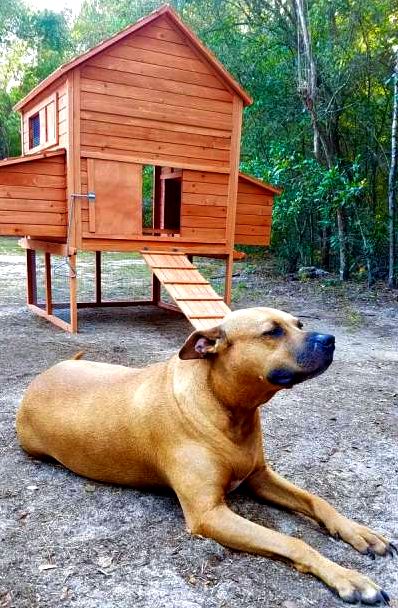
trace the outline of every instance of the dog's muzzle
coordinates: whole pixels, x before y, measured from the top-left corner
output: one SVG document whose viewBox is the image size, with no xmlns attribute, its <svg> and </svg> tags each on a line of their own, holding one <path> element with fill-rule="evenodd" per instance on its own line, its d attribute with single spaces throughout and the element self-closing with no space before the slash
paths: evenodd
<svg viewBox="0 0 398 608">
<path fill-rule="evenodd" d="M 285 387 L 289 387 L 319 375 L 321 374 L 329 367 L 333 360 L 333 354 L 335 347 L 335 340 L 334 336 L 327 334 L 321 334 L 313 332 L 308 332 L 301 348 L 295 352 L 297 364 L 300 368 L 293 370 L 286 367 L 278 368 L 270 372 L 267 377 L 269 381 L 273 384 Z"/>
</svg>

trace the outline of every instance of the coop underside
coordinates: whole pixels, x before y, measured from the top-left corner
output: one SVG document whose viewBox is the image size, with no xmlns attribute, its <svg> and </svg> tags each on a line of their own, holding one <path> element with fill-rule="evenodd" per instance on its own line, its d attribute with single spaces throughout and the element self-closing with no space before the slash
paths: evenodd
<svg viewBox="0 0 398 608">
<path fill-rule="evenodd" d="M 138 253 L 130 252 L 134 259 L 118 258 L 117 266 L 123 265 L 123 273 L 117 278 L 122 287 L 132 283 L 137 267 L 141 273 L 139 292 L 132 293 L 137 297 L 120 297 L 124 289 L 109 290 L 109 283 L 116 280 L 105 271 L 104 256 L 127 256 L 126 252 L 114 253 L 98 251 L 80 252 L 63 244 L 22 239 L 19 243 L 26 250 L 27 268 L 27 303 L 30 310 L 62 329 L 74 333 L 78 328 L 78 309 L 87 308 L 140 306 L 151 305 L 166 309 L 174 313 L 184 314 L 196 330 L 216 325 L 230 311 L 226 303 L 230 290 L 233 258 L 229 255 L 198 253 L 201 260 L 212 258 L 224 267 L 218 274 L 216 291 L 209 280 L 203 276 L 193 260 L 193 255 L 179 250 L 150 250 L 146 248 Z M 90 256 L 90 262 L 78 259 L 78 255 Z M 63 288 L 59 288 L 59 276 L 63 278 Z M 235 251 L 235 260 L 243 256 Z M 88 272 L 87 265 L 92 264 Z"/>
</svg>

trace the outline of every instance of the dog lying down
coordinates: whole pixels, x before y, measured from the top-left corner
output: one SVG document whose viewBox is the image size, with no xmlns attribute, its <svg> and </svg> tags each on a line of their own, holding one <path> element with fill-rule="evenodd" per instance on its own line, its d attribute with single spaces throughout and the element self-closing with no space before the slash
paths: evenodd
<svg viewBox="0 0 398 608">
<path fill-rule="evenodd" d="M 17 434 L 22 447 L 35 458 L 50 456 L 78 474 L 96 480 L 131 486 L 169 486 L 175 491 L 181 504 L 188 528 L 192 533 L 213 539 L 231 548 L 289 561 L 301 572 L 308 572 L 318 577 L 347 602 L 362 601 L 367 604 L 388 604 L 388 595 L 371 580 L 358 572 L 341 566 L 327 559 L 303 541 L 258 525 L 236 514 L 226 504 L 226 494 L 243 483 L 258 498 L 304 514 L 324 525 L 331 535 L 342 539 L 363 554 L 392 555 L 396 548 L 381 535 L 343 516 L 324 500 L 297 487 L 273 471 L 267 463 L 263 450 L 259 406 L 269 401 L 275 393 L 323 373 L 333 361 L 334 339 L 332 335 L 304 331 L 298 319 L 282 311 L 261 307 L 231 312 L 219 326 L 191 334 L 178 354 L 167 361 L 139 369 L 89 361 L 69 360 L 57 364 L 34 379 L 27 390 L 17 415 Z"/>
</svg>

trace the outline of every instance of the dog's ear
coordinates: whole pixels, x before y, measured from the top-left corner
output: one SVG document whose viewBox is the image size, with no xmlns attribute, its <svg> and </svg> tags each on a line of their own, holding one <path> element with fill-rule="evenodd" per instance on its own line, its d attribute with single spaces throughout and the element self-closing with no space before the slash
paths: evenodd
<svg viewBox="0 0 398 608">
<path fill-rule="evenodd" d="M 197 330 L 190 335 L 179 352 L 179 358 L 183 360 L 196 359 L 204 358 L 218 353 L 222 349 L 226 342 L 225 333 L 220 327 L 215 327 L 207 330 Z"/>
</svg>

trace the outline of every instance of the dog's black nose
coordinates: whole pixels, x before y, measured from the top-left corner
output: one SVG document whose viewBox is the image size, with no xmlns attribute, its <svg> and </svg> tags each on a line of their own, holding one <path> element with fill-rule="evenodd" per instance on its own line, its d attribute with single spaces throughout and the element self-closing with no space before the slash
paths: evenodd
<svg viewBox="0 0 398 608">
<path fill-rule="evenodd" d="M 320 344 L 325 347 L 329 348 L 335 345 L 335 339 L 333 335 L 325 334 L 315 334 L 313 337 L 314 342 L 316 342 Z"/>
</svg>

